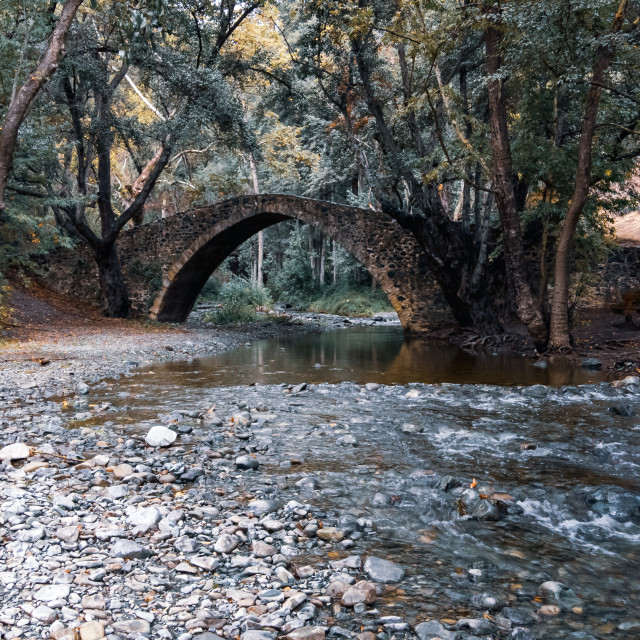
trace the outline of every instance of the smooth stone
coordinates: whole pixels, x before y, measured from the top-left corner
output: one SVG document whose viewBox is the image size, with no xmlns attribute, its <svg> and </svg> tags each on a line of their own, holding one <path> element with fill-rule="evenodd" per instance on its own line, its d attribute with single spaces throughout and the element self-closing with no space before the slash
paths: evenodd
<svg viewBox="0 0 640 640">
<path fill-rule="evenodd" d="M 56 611 L 45 605 L 40 605 L 31 612 L 31 616 L 37 620 L 46 624 L 50 624 L 54 622 L 57 617 Z"/>
<path fill-rule="evenodd" d="M 138 559 L 150 557 L 152 553 L 149 549 L 140 545 L 133 541 L 125 539 L 118 539 L 111 548 L 110 552 L 110 556 L 116 558 L 122 558 L 126 560 L 133 559 Z"/>
<path fill-rule="evenodd" d="M 149 621 L 138 619 L 115 622 L 111 625 L 116 633 L 133 634 L 140 634 L 146 636 L 150 635 L 151 630 Z"/>
<path fill-rule="evenodd" d="M 79 536 L 80 531 L 77 526 L 70 526 L 56 529 L 55 534 L 58 539 L 69 543 L 77 541 Z"/>
<path fill-rule="evenodd" d="M 7 460 L 11 461 L 16 460 L 25 459 L 29 457 L 30 447 L 24 443 L 18 442 L 6 446 L 0 450 L 0 460 Z"/>
<path fill-rule="evenodd" d="M 267 500 L 253 500 L 248 503 L 248 509 L 252 512 L 258 516 L 262 516 L 272 512 L 277 511 L 278 507 L 277 503 L 273 501 Z"/>
<path fill-rule="evenodd" d="M 215 542 L 214 547 L 215 551 L 219 553 L 229 553 L 235 549 L 240 544 L 240 539 L 236 536 L 232 534 L 221 534 Z"/>
<path fill-rule="evenodd" d="M 31 473 L 38 470 L 42 468 L 46 468 L 50 466 L 48 462 L 42 461 L 34 461 L 28 463 L 24 465 L 21 469 L 24 473 Z"/>
<path fill-rule="evenodd" d="M 277 551 L 276 547 L 267 543 L 260 541 L 254 541 L 252 547 L 252 551 L 256 557 L 267 557 L 275 555 Z"/>
<path fill-rule="evenodd" d="M 197 574 L 197 569 L 188 563 L 186 562 L 181 562 L 175 567 L 175 571 L 182 573 L 193 574 Z"/>
<path fill-rule="evenodd" d="M 124 463 L 126 464 L 120 464 L 112 468 L 112 472 L 115 478 L 121 480 L 130 475 L 134 473 L 134 469 L 131 465 Z"/>
<path fill-rule="evenodd" d="M 126 485 L 114 485 L 106 488 L 105 492 L 107 496 L 114 500 L 120 499 L 125 497 L 129 494 L 129 490 Z"/>
<path fill-rule="evenodd" d="M 162 514 L 158 508 L 154 506 L 137 509 L 127 516 L 128 523 L 135 528 L 135 533 L 145 533 L 154 528 L 162 518 Z"/>
<path fill-rule="evenodd" d="M 96 621 L 91 621 L 83 623 L 79 628 L 80 640 L 98 640 L 105 637 L 104 627 L 100 622 Z"/>
<path fill-rule="evenodd" d="M 75 629 L 71 628 L 63 628 L 50 633 L 51 640 L 77 640 L 77 635 Z"/>
<path fill-rule="evenodd" d="M 377 582 L 390 583 L 398 582 L 402 580 L 405 573 L 404 569 L 395 563 L 375 556 L 370 556 L 365 560 L 364 567 L 364 572 L 373 580 Z"/>
<path fill-rule="evenodd" d="M 250 456 L 243 455 L 236 458 L 235 463 L 236 468 L 242 470 L 246 470 L 257 469 L 261 463 L 257 459 Z"/>
<path fill-rule="evenodd" d="M 599 359 L 591 357 L 585 358 L 581 361 L 582 368 L 589 369 L 601 369 L 603 364 Z"/>
<path fill-rule="evenodd" d="M 154 447 L 165 447 L 170 445 L 177 439 L 177 434 L 172 430 L 162 426 L 154 426 L 149 431 L 145 437 L 147 444 Z"/>
<path fill-rule="evenodd" d="M 512 629 L 506 639 L 507 640 L 536 640 L 536 637 L 532 634 L 530 630 L 524 627 L 517 627 Z"/>
<path fill-rule="evenodd" d="M 375 585 L 366 581 L 359 581 L 354 585 L 349 587 L 342 596 L 341 600 L 343 605 L 348 606 L 353 606 L 360 603 L 369 604 L 376 600 L 377 594 Z"/>
<path fill-rule="evenodd" d="M 343 540 L 345 536 L 344 531 L 338 528 L 332 527 L 323 527 L 317 531 L 317 537 L 324 541 L 339 542 Z"/>
<path fill-rule="evenodd" d="M 85 395 L 89 393 L 90 388 L 89 387 L 86 383 L 82 382 L 78 383 L 78 384 L 76 388 L 77 393 L 81 395 Z"/>
<path fill-rule="evenodd" d="M 465 618 L 458 620 L 456 628 L 463 631 L 469 631 L 474 634 L 477 635 L 491 634 L 495 632 L 496 626 L 492 621 L 486 618 Z"/>
<path fill-rule="evenodd" d="M 96 610 L 105 610 L 106 603 L 104 597 L 101 593 L 93 595 L 87 595 L 82 598 L 81 605 L 83 609 Z"/>
<path fill-rule="evenodd" d="M 41 601 L 48 602 L 59 600 L 66 600 L 70 594 L 71 588 L 68 584 L 54 584 L 50 585 L 46 585 L 37 590 L 33 595 L 34 599 Z"/>
<path fill-rule="evenodd" d="M 209 556 L 197 556 L 189 558 L 189 562 L 193 565 L 199 568 L 203 569 L 207 571 L 212 571 L 217 567 L 219 563 L 217 559 Z"/>
<path fill-rule="evenodd" d="M 311 626 L 309 627 L 302 627 L 289 632 L 286 637 L 290 640 L 325 640 L 325 631 L 323 627 Z"/>
<path fill-rule="evenodd" d="M 274 640 L 278 634 L 264 630 L 249 630 L 244 632 L 241 636 L 241 640 Z"/>
<path fill-rule="evenodd" d="M 330 566 L 334 569 L 351 569 L 360 570 L 362 563 L 361 557 L 357 555 L 353 555 L 342 559 L 330 562 Z"/>
<path fill-rule="evenodd" d="M 439 622 L 436 620 L 429 621 L 418 624 L 415 628 L 415 632 L 419 639 L 420 640 L 455 640 L 457 633 L 449 631 Z"/>
</svg>

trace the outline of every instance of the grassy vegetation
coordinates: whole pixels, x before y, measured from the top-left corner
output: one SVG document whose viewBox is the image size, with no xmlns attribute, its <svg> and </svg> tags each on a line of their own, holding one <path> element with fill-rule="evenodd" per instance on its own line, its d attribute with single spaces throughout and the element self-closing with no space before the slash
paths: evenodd
<svg viewBox="0 0 640 640">
<path fill-rule="evenodd" d="M 378 313 L 392 311 L 392 307 L 383 291 L 379 289 L 373 290 L 369 287 L 349 287 L 331 286 L 323 289 L 321 295 L 310 302 L 307 306 L 308 311 L 358 317 L 368 317 Z"/>
<path fill-rule="evenodd" d="M 200 300 L 204 302 L 217 302 L 220 306 L 204 315 L 204 321 L 219 324 L 235 324 L 255 321 L 257 317 L 257 310 L 273 310 L 275 297 L 299 310 L 356 317 L 369 317 L 375 314 L 394 310 L 381 289 L 372 290 L 370 286 L 347 283 L 335 285 L 315 286 L 307 281 L 299 288 L 288 286 L 285 291 L 280 290 L 272 293 L 269 288 L 256 285 L 246 278 L 232 277 L 230 281 L 223 284 L 214 279 L 210 279 L 201 292 Z"/>
<path fill-rule="evenodd" d="M 221 287 L 216 299 L 221 303 L 220 307 L 204 315 L 205 321 L 217 324 L 231 324 L 254 321 L 257 316 L 257 309 L 268 310 L 273 308 L 273 302 L 269 291 L 265 288 L 242 278 L 233 278 Z"/>
</svg>

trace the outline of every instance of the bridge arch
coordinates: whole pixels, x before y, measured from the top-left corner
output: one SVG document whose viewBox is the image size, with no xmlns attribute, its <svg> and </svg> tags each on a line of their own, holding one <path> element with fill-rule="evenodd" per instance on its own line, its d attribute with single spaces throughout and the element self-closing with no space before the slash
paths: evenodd
<svg viewBox="0 0 640 640">
<path fill-rule="evenodd" d="M 234 198 L 142 225 L 122 233 L 117 241 L 117 249 L 134 311 L 138 315 L 148 314 L 159 321 L 180 322 L 186 320 L 199 293 L 210 275 L 231 252 L 260 230 L 288 219 L 295 219 L 314 226 L 356 257 L 379 283 L 395 309 L 407 334 L 421 334 L 429 330 L 434 322 L 450 317 L 437 300 L 442 296 L 427 267 L 425 258 L 413 236 L 383 212 L 275 193 Z M 87 247 L 79 247 L 74 250 L 61 249 L 50 254 L 42 266 L 44 281 L 53 289 L 88 302 L 98 300 L 97 266 Z"/>
<path fill-rule="evenodd" d="M 433 283 L 424 265 L 420 251 L 413 237 L 389 217 L 379 211 L 367 210 L 293 196 L 261 195 L 233 199 L 193 212 L 190 227 L 198 228 L 198 232 L 189 234 L 190 241 L 182 243 L 182 247 L 166 270 L 163 281 L 150 310 L 151 318 L 167 322 L 183 322 L 188 317 L 202 288 L 212 273 L 232 251 L 261 230 L 289 219 L 296 219 L 316 227 L 326 236 L 330 237 L 356 257 L 378 282 L 398 314 L 405 329 L 412 334 L 425 330 L 424 306 L 430 304 L 433 293 Z"/>
</svg>

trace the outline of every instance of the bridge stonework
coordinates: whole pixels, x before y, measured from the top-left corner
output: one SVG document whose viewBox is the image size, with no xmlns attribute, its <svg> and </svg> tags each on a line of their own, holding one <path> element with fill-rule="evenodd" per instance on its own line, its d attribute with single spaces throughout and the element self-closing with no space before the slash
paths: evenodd
<svg viewBox="0 0 640 640">
<path fill-rule="evenodd" d="M 117 247 L 134 311 L 164 322 L 183 322 L 189 314 L 200 291 L 212 273 L 232 251 L 261 230 L 288 219 L 296 219 L 316 227 L 325 235 L 332 238 L 365 266 L 383 289 L 399 316 L 405 333 L 417 335 L 426 332 L 436 319 L 442 319 L 442 305 L 438 303 L 438 289 L 427 268 L 424 257 L 412 235 L 384 213 L 294 196 L 265 194 L 256 196 L 242 196 L 143 225 L 121 233 Z M 46 284 L 51 288 L 88 301 L 98 301 L 97 269 L 89 251 L 85 247 L 79 251 L 58 251 L 50 257 L 44 267 Z"/>
</svg>

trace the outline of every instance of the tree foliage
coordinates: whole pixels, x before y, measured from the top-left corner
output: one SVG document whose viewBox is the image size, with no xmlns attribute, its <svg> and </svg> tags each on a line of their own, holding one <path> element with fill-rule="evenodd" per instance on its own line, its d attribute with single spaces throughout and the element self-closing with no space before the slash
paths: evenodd
<svg viewBox="0 0 640 640">
<path fill-rule="evenodd" d="M 141 0 L 133 5 L 107 0 L 98 0 L 82 8 L 72 28 L 65 58 L 33 106 L 20 132 L 9 183 L 4 235 L 21 239 L 4 261 L 28 262 L 34 231 L 46 249 L 67 233 L 88 243 L 96 255 L 107 250 L 128 221 L 150 220 L 253 190 L 290 193 L 382 209 L 414 234 L 458 322 L 481 331 L 500 331 L 506 317 L 517 314 L 541 344 L 548 338 L 550 312 L 567 318 L 570 281 L 561 277 L 565 264 L 587 269 L 606 251 L 611 218 L 632 205 L 624 186 L 636 166 L 640 129 L 639 8 L 636 0 L 417 1 L 305 0 L 164 3 L 157 0 Z M 0 106 L 6 110 L 15 88 L 39 59 L 52 25 L 41 0 L 6 1 L 0 9 Z M 277 262 L 283 284 L 271 283 L 278 296 L 291 286 L 303 291 L 319 280 L 304 237 L 268 231 L 265 269 Z M 534 274 L 525 256 L 533 250 L 540 255 Z M 585 137 L 587 114 L 593 114 L 593 132 Z M 586 196 L 577 200 L 578 187 L 586 179 Z M 52 211 L 63 231 L 54 230 Z"/>
</svg>

